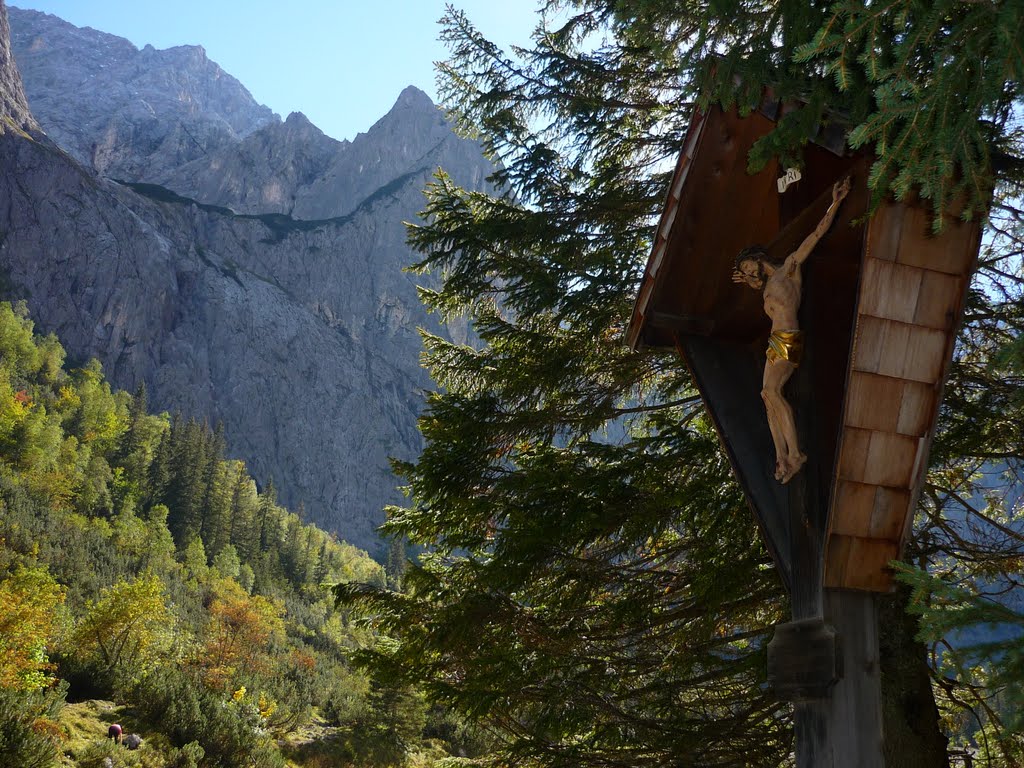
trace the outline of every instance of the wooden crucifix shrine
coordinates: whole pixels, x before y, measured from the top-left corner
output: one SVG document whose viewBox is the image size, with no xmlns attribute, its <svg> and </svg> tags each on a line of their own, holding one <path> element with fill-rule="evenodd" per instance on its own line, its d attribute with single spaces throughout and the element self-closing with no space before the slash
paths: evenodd
<svg viewBox="0 0 1024 768">
<path fill-rule="evenodd" d="M 949 218 L 941 236 L 932 236 L 932 211 L 913 202 L 887 202 L 868 218 L 870 153 L 846 151 L 842 131 L 825 130 L 805 147 L 800 175 L 771 163 L 757 175 L 746 174 L 747 154 L 755 141 L 770 131 L 784 106 L 768 100 L 746 117 L 716 108 L 696 115 L 686 136 L 627 333 L 629 346 L 677 348 L 691 371 L 791 599 L 793 621 L 779 626 L 769 647 L 769 679 L 777 695 L 795 704 L 797 766 L 843 768 L 884 765 L 875 595 L 893 588 L 890 562 L 900 556 L 911 525 L 958 324 L 980 240 L 980 225 Z M 754 245 L 768 262 L 783 265 L 817 229 L 823 229 L 800 260 L 797 328 L 785 329 L 782 316 L 757 284 L 756 267 L 736 256 Z M 799 457 L 781 461 L 779 431 L 770 427 L 762 392 L 770 387 L 765 354 L 797 354 L 792 345 L 800 345 L 798 365 L 790 365 L 784 395 L 793 410 Z M 852 180 L 837 203 L 837 181 Z M 796 338 L 772 332 L 800 330 Z"/>
</svg>

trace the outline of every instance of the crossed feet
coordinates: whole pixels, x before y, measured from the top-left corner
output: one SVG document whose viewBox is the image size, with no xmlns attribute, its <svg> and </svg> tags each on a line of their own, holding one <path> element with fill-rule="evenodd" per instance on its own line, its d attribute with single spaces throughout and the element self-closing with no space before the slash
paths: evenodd
<svg viewBox="0 0 1024 768">
<path fill-rule="evenodd" d="M 794 456 L 788 456 L 777 459 L 775 473 L 775 479 L 783 484 L 788 483 L 800 470 L 807 461 L 807 456 L 802 453 L 798 453 Z"/>
</svg>

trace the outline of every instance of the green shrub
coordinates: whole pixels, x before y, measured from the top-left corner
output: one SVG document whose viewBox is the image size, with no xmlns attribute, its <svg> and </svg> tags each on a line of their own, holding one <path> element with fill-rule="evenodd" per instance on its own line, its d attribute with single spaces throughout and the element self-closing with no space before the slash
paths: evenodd
<svg viewBox="0 0 1024 768">
<path fill-rule="evenodd" d="M 197 743 L 204 751 L 203 765 L 212 768 L 283 768 L 284 760 L 263 727 L 264 723 L 256 707 L 251 703 L 230 701 L 205 687 L 195 674 L 179 668 L 163 668 L 151 674 L 136 688 L 133 698 L 147 721 L 160 724 L 161 729 L 172 741 L 184 749 L 191 743 Z"/>
<path fill-rule="evenodd" d="M 128 750 L 121 745 L 116 744 L 110 739 L 104 738 L 97 740 L 90 744 L 76 760 L 76 768 L 129 768 L 141 768 L 142 763 L 140 755 L 136 752 Z"/>
<path fill-rule="evenodd" d="M 193 741 L 185 745 L 179 749 L 174 749 L 170 755 L 165 768 L 199 768 L 205 755 L 205 751 L 197 742 Z"/>
<path fill-rule="evenodd" d="M 21 692 L 0 688 L 0 765 L 22 768 L 49 768 L 56 765 L 60 752 L 61 737 L 57 719 L 64 703 L 65 687 L 46 691 Z"/>
<path fill-rule="evenodd" d="M 330 725 L 342 726 L 354 724 L 366 718 L 370 688 L 369 679 L 363 674 L 340 665 L 333 665 L 329 670 L 329 676 L 322 682 L 323 700 L 321 707 L 321 713 Z"/>
</svg>

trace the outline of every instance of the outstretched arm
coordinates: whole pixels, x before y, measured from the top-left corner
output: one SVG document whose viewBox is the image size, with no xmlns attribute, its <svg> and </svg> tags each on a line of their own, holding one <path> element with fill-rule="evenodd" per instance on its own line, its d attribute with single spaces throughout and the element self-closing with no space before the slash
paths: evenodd
<svg viewBox="0 0 1024 768">
<path fill-rule="evenodd" d="M 791 268 L 801 265 L 809 256 L 817 244 L 831 226 L 839 206 L 850 190 L 850 177 L 848 176 L 835 183 L 833 190 L 833 201 L 823 217 L 816 227 L 804 240 L 801 244 L 786 260 L 786 266 Z"/>
</svg>

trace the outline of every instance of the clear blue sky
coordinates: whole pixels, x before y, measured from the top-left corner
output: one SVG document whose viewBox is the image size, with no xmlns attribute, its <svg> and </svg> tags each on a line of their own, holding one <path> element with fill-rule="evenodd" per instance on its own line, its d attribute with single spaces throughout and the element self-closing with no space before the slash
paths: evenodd
<svg viewBox="0 0 1024 768">
<path fill-rule="evenodd" d="M 185 0 L 164 3 L 153 0 L 7 0 L 8 5 L 51 13 L 81 27 L 87 26 L 126 38 L 139 47 L 150 44 L 159 49 L 180 45 L 203 45 L 209 57 L 246 86 L 256 100 L 283 116 L 298 110 L 331 137 L 349 140 L 386 114 L 405 85 L 416 85 L 436 101 L 433 62 L 448 56 L 438 37 L 437 21 L 444 14 L 445 0 Z M 454 0 L 486 37 L 501 45 L 526 44 L 537 20 L 538 0 Z"/>
</svg>

